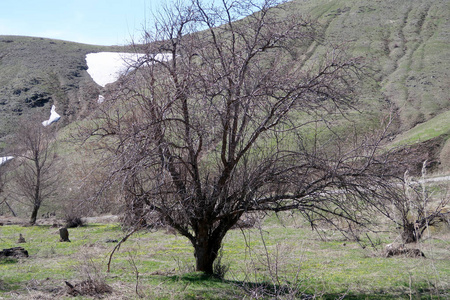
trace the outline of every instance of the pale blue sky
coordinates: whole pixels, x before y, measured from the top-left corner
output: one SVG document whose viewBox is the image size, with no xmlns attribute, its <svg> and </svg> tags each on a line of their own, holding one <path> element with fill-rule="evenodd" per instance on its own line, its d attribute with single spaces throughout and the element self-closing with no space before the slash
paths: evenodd
<svg viewBox="0 0 450 300">
<path fill-rule="evenodd" d="M 139 40 L 146 20 L 150 19 L 153 12 L 161 5 L 172 2 L 168 0 L 49 0 L 0 0 L 0 35 L 19 35 L 45 37 L 98 45 L 119 45 L 128 44 L 132 39 Z"/>
</svg>

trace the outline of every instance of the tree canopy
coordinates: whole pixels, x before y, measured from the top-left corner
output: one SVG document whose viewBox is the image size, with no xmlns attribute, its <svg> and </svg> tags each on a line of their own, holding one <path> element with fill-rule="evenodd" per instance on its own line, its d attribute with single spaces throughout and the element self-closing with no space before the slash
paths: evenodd
<svg viewBox="0 0 450 300">
<path fill-rule="evenodd" d="M 298 210 L 314 225 L 317 219 L 332 220 L 335 216 L 350 222 L 364 223 L 366 205 L 390 193 L 390 187 L 386 182 L 387 174 L 376 151 L 385 132 L 381 130 L 372 133 L 370 137 L 358 137 L 334 128 L 336 120 L 342 119 L 357 99 L 355 92 L 363 66 L 361 59 L 348 57 L 342 49 L 330 45 L 322 56 L 307 60 L 308 48 L 315 43 L 323 43 L 319 25 L 276 1 L 223 1 L 219 4 L 207 4 L 195 0 L 171 7 L 156 18 L 154 30 L 146 30 L 144 44 L 135 44 L 136 50 L 147 55 L 122 79 L 118 88 L 101 107 L 93 119 L 94 125 L 89 134 L 99 137 L 98 145 L 109 153 L 110 176 L 106 183 L 120 182 L 127 210 L 132 213 L 137 224 L 141 224 L 150 211 L 191 241 L 195 251 L 197 270 L 213 274 L 213 265 L 227 231 L 247 212 Z"/>
</svg>

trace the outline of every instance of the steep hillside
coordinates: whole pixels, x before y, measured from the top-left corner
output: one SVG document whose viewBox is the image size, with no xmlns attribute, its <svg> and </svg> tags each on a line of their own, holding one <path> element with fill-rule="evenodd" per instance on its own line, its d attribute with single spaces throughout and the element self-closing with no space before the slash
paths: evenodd
<svg viewBox="0 0 450 300">
<path fill-rule="evenodd" d="M 445 0 L 395 0 L 391 1 L 351 0 L 321 0 L 307 1 L 301 0 L 290 3 L 297 9 L 314 18 L 318 18 L 323 27 L 325 42 L 330 43 L 344 45 L 354 54 L 366 57 L 367 64 L 374 70 L 374 77 L 378 83 L 377 92 L 372 99 L 386 100 L 394 104 L 399 111 L 401 123 L 401 130 L 407 130 L 450 109 L 450 72 L 448 58 L 450 51 L 450 2 Z M 320 51 L 322 47 L 313 43 L 308 51 L 311 56 Z"/>
<path fill-rule="evenodd" d="M 103 51 L 123 51 L 122 47 L 109 47 L 88 45 L 63 41 L 32 37 L 0 36 L 0 139 L 13 130 L 18 116 L 26 115 L 33 111 L 39 111 L 48 116 L 51 105 L 56 104 L 58 113 L 65 117 L 60 120 L 63 125 L 70 123 L 89 109 L 89 104 L 94 103 L 99 91 L 99 87 L 86 72 L 87 68 L 85 57 L 87 53 Z"/>
<path fill-rule="evenodd" d="M 367 65 L 372 71 L 373 81 L 368 80 L 363 88 L 361 109 L 369 114 L 386 113 L 385 107 L 392 107 L 397 116 L 393 130 L 396 136 L 392 143 L 393 147 L 401 145 L 413 145 L 409 151 L 415 160 L 413 164 L 420 165 L 424 159 L 432 163 L 432 171 L 448 173 L 450 169 L 450 117 L 450 70 L 449 66 L 450 42 L 450 2 L 445 0 L 376 0 L 296 0 L 287 4 L 293 9 L 302 11 L 306 15 L 319 20 L 324 37 L 324 44 L 312 43 L 306 53 L 311 60 L 319 53 L 323 52 L 327 44 L 335 44 L 343 46 L 353 55 L 364 57 Z M 365 116 L 359 120 L 361 126 L 367 121 Z"/>
</svg>

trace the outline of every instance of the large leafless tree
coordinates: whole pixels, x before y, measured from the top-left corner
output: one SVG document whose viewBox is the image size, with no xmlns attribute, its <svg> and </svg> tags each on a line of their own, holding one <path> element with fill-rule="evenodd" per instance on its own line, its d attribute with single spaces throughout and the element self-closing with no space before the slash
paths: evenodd
<svg viewBox="0 0 450 300">
<path fill-rule="evenodd" d="M 99 137 L 96 143 L 110 154 L 109 161 L 113 163 L 109 184 L 114 180 L 122 184 L 128 210 L 133 208 L 139 220 L 150 211 L 159 215 L 161 219 L 192 242 L 197 270 L 210 273 L 226 234 L 245 212 L 298 210 L 314 224 L 317 219 L 339 217 L 349 222 L 365 222 L 363 206 L 386 194 L 382 187 L 389 189 L 381 162 L 375 155 L 382 134 L 374 133 L 372 138 L 357 138 L 352 134 L 334 130 L 334 122 L 339 122 L 353 104 L 361 63 L 358 59 L 349 58 L 338 47 L 325 47 L 316 24 L 275 1 L 222 1 L 220 5 L 205 4 L 196 0 L 183 5 L 179 4 L 167 9 L 158 17 L 153 31 L 146 31 L 144 46 L 136 45 L 137 50 L 147 54 L 122 81 L 117 93 L 101 106 L 101 113 L 95 116 L 91 135 Z M 309 57 L 307 48 L 322 43 L 322 56 Z"/>
</svg>

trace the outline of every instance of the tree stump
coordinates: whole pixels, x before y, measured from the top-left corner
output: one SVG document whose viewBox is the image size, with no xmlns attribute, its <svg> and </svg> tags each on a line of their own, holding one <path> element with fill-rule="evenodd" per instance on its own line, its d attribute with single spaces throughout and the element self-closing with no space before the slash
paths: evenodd
<svg viewBox="0 0 450 300">
<path fill-rule="evenodd" d="M 21 233 L 18 240 L 18 243 L 26 243 L 26 241 L 24 237 L 23 237 Z"/>
<path fill-rule="evenodd" d="M 59 229 L 60 238 L 60 242 L 70 242 L 69 237 L 69 233 L 67 228 L 65 227 L 63 227 Z"/>
</svg>

